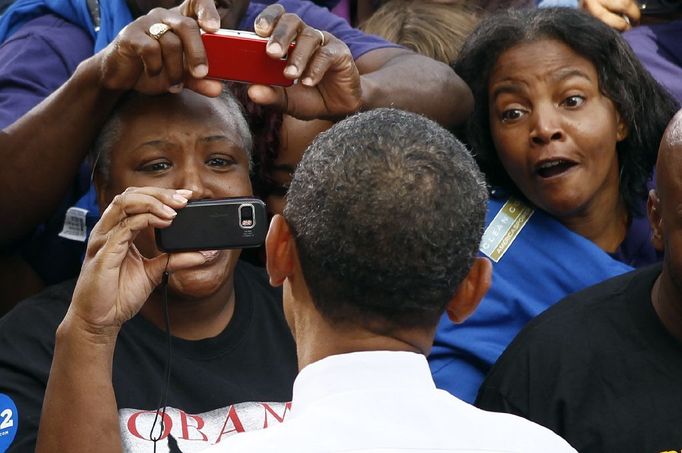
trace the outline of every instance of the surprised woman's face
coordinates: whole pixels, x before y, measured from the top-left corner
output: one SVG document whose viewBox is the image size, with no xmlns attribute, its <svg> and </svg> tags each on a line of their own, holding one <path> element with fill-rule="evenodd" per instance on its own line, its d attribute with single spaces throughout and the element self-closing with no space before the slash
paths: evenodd
<svg viewBox="0 0 682 453">
<path fill-rule="evenodd" d="M 615 145 L 627 136 L 627 129 L 612 101 L 601 92 L 597 71 L 592 63 L 561 42 L 547 39 L 518 45 L 501 54 L 494 67 L 488 83 L 490 128 L 499 159 L 516 186 L 532 203 L 561 220 L 614 206 L 619 196 L 619 163 Z"/>
</svg>

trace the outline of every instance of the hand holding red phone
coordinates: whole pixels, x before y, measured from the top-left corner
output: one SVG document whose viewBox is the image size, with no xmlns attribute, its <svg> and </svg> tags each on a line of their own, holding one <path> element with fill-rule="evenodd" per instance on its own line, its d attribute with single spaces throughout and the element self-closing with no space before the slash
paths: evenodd
<svg viewBox="0 0 682 453">
<path fill-rule="evenodd" d="M 124 91 L 133 89 L 146 94 L 159 94 L 165 92 L 179 92 L 184 86 L 207 96 L 218 96 L 222 90 L 222 84 L 217 81 L 206 79 L 208 64 L 200 34 L 200 23 L 205 31 L 214 31 L 218 29 L 209 28 L 205 24 L 218 25 L 218 21 L 205 19 L 200 21 L 184 16 L 177 10 L 168 10 L 157 8 L 127 25 L 109 45 L 93 57 L 94 62 L 99 71 L 98 80 L 106 89 Z M 212 14 L 218 17 L 214 4 Z"/>
<path fill-rule="evenodd" d="M 307 25 L 295 14 L 286 13 L 280 4 L 269 5 L 255 20 L 255 29 L 258 35 L 271 38 L 265 50 L 271 58 L 278 59 L 284 56 L 292 42 L 296 43 L 295 48 L 289 52 L 284 74 L 289 79 L 299 79 L 300 83 L 295 84 L 287 88 L 258 85 L 250 87 L 249 96 L 256 103 L 276 106 L 286 113 L 301 119 L 312 119 L 317 118 L 336 119 L 358 111 L 361 105 L 362 94 L 359 73 L 349 49 L 342 41 L 327 32 L 321 31 Z"/>
</svg>

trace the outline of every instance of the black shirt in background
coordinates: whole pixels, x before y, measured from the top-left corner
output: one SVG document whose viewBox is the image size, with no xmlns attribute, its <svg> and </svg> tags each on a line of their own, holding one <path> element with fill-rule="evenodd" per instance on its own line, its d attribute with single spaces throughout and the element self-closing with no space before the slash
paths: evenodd
<svg viewBox="0 0 682 453">
<path fill-rule="evenodd" d="M 297 370 L 295 344 L 284 318 L 280 291 L 270 286 L 263 270 L 240 261 L 235 272 L 236 303 L 233 318 L 225 330 L 214 338 L 190 342 L 173 336 L 172 372 L 168 394 L 166 427 L 184 452 L 198 451 L 220 441 L 223 437 L 245 430 L 259 429 L 282 420 L 289 407 L 293 383 Z M 71 281 L 53 287 L 21 303 L 0 320 L 0 392 L 12 398 L 19 414 L 17 435 L 8 452 L 28 452 L 34 449 L 42 404 L 53 353 L 55 330 L 65 315 L 76 282 Z M 163 389 L 167 347 L 167 334 L 139 315 L 124 324 L 117 341 L 113 366 L 113 384 L 118 405 L 124 449 L 128 451 L 152 451 L 153 445 L 148 439 L 150 427 Z M 73 426 L 73 432 L 64 434 L 77 436 L 83 430 L 99 429 L 93 426 Z"/>
<path fill-rule="evenodd" d="M 614 278 L 568 297 L 529 323 L 500 358 L 481 387 L 476 404 L 483 409 L 517 414 L 554 430 L 579 451 L 587 453 L 653 453 L 682 451 L 682 345 L 666 331 L 653 309 L 650 293 L 661 267 L 656 265 Z"/>
</svg>

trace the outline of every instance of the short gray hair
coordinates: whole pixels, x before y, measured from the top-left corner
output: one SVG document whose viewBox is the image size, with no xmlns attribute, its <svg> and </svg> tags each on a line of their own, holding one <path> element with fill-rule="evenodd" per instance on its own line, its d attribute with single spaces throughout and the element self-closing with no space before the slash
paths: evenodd
<svg viewBox="0 0 682 453">
<path fill-rule="evenodd" d="M 93 178 L 96 174 L 105 185 L 109 184 L 111 159 L 111 151 L 121 135 L 123 111 L 127 105 L 137 99 L 151 97 L 135 92 L 129 92 L 119 101 L 100 131 L 90 152 L 90 159 L 93 169 Z M 221 114 L 234 123 L 248 157 L 250 169 L 252 164 L 252 157 L 253 139 L 242 106 L 230 91 L 224 90 L 217 99 L 221 101 L 225 108 Z M 162 96 L 176 96 L 173 94 L 163 94 Z"/>
</svg>

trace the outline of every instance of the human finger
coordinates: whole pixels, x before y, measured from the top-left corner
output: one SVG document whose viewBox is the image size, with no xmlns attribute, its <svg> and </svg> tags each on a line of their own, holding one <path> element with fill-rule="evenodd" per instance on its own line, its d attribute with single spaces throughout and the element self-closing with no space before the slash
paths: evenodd
<svg viewBox="0 0 682 453">
<path fill-rule="evenodd" d="M 272 31 L 269 41 L 266 46 L 266 53 L 272 58 L 278 59 L 286 56 L 289 48 L 290 44 L 296 40 L 299 34 L 305 26 L 304 22 L 295 14 L 285 13 L 280 17 Z"/>
<path fill-rule="evenodd" d="M 182 252 L 169 254 L 163 253 L 153 258 L 145 259 L 145 267 L 147 274 L 157 287 L 161 282 L 162 276 L 165 271 L 170 273 L 194 267 L 203 264 L 214 257 L 217 251 L 204 251 L 200 252 Z"/>
<path fill-rule="evenodd" d="M 301 30 L 295 38 L 296 42 L 295 48 L 291 51 L 287 61 L 287 65 L 284 71 L 285 76 L 291 79 L 299 78 L 304 72 L 309 70 L 309 63 L 318 52 L 328 44 L 332 36 L 322 31 L 306 25 Z M 275 35 L 273 33 L 273 40 Z"/>
<path fill-rule="evenodd" d="M 178 8 L 181 14 L 188 17 L 195 18 L 202 29 L 207 32 L 216 32 L 220 27 L 220 17 L 214 0 L 185 0 Z"/>
<path fill-rule="evenodd" d="M 129 216 L 142 213 L 150 213 L 164 219 L 171 220 L 177 215 L 176 209 L 185 207 L 192 191 L 167 189 L 152 187 L 137 188 L 131 187 L 113 198 L 112 202 L 108 205 L 92 232 L 93 236 L 105 235 L 122 220 Z"/>
<path fill-rule="evenodd" d="M 315 86 L 324 78 L 326 73 L 332 68 L 336 76 L 341 78 L 341 74 L 348 74 L 349 81 L 355 73 L 354 62 L 349 49 L 345 44 L 330 34 L 325 33 L 325 45 L 317 49 L 306 66 L 304 71 L 301 76 L 301 83 L 306 86 Z M 341 84 L 345 81 L 339 81 Z"/>
<path fill-rule="evenodd" d="M 195 19 L 181 15 L 174 11 L 168 11 L 160 8 L 150 11 L 150 16 L 158 17 L 162 17 L 162 22 L 170 27 L 171 31 L 179 38 L 174 49 L 170 47 L 166 48 L 165 45 L 171 43 L 170 39 L 164 40 L 166 33 L 158 40 L 164 47 L 164 64 L 175 73 L 178 71 L 177 60 L 184 61 L 192 76 L 196 78 L 202 78 L 206 76 L 208 72 L 208 63 L 201 36 L 198 23 Z M 174 59 L 166 60 L 167 53 Z M 179 65 L 180 70 L 184 70 L 184 65 Z M 176 46 L 179 42 L 180 46 Z"/>
<path fill-rule="evenodd" d="M 163 63 L 163 70 L 170 85 L 169 90 L 171 92 L 176 93 L 182 90 L 185 74 L 183 52 L 183 47 L 179 37 L 170 30 L 157 39 L 160 45 Z"/>
<path fill-rule="evenodd" d="M 110 253 L 122 253 L 127 251 L 126 249 L 131 245 L 139 233 L 144 230 L 150 228 L 164 228 L 171 225 L 173 218 L 160 217 L 152 213 L 145 212 L 143 213 L 130 215 L 124 218 L 119 222 L 107 233 L 105 243 L 99 252 Z"/>
<path fill-rule="evenodd" d="M 583 9 L 592 15 L 616 30 L 623 31 L 631 27 L 630 21 L 635 22 L 639 20 L 639 10 L 633 0 L 584 0 L 582 4 Z"/>
<path fill-rule="evenodd" d="M 623 15 L 624 13 L 630 20 L 631 24 L 638 24 L 641 19 L 641 11 L 638 5 L 635 1 L 628 1 L 626 6 L 623 11 Z"/>
<path fill-rule="evenodd" d="M 639 6 L 635 0 L 600 0 L 605 10 L 615 15 L 620 15 L 623 20 L 629 28 L 634 24 L 638 23 L 641 17 Z"/>
<path fill-rule="evenodd" d="M 263 37 L 267 37 L 271 35 L 281 16 L 285 14 L 285 10 L 283 6 L 279 4 L 273 4 L 268 6 L 258 15 L 254 21 L 254 29 L 257 34 Z"/>
<path fill-rule="evenodd" d="M 155 77 L 159 75 L 163 68 L 163 61 L 160 44 L 148 35 L 149 28 L 154 22 L 145 17 L 134 22 L 125 27 L 120 33 L 117 39 L 117 50 L 123 56 L 130 59 L 137 60 L 141 63 L 144 69 L 144 73 L 149 77 Z"/>
<path fill-rule="evenodd" d="M 217 97 L 222 93 L 223 89 L 223 82 L 217 80 L 205 79 L 196 79 L 191 77 L 185 80 L 185 87 L 205 96 L 212 97 Z"/>
<path fill-rule="evenodd" d="M 262 85 L 250 85 L 247 92 L 250 99 L 257 104 L 270 106 L 279 111 L 286 112 L 288 109 L 288 98 L 285 89 L 281 87 Z"/>
<path fill-rule="evenodd" d="M 631 28 L 631 24 L 630 20 L 627 16 L 620 14 L 615 14 L 610 12 L 606 12 L 596 17 L 610 27 L 616 30 L 621 32 L 629 30 Z"/>
</svg>

